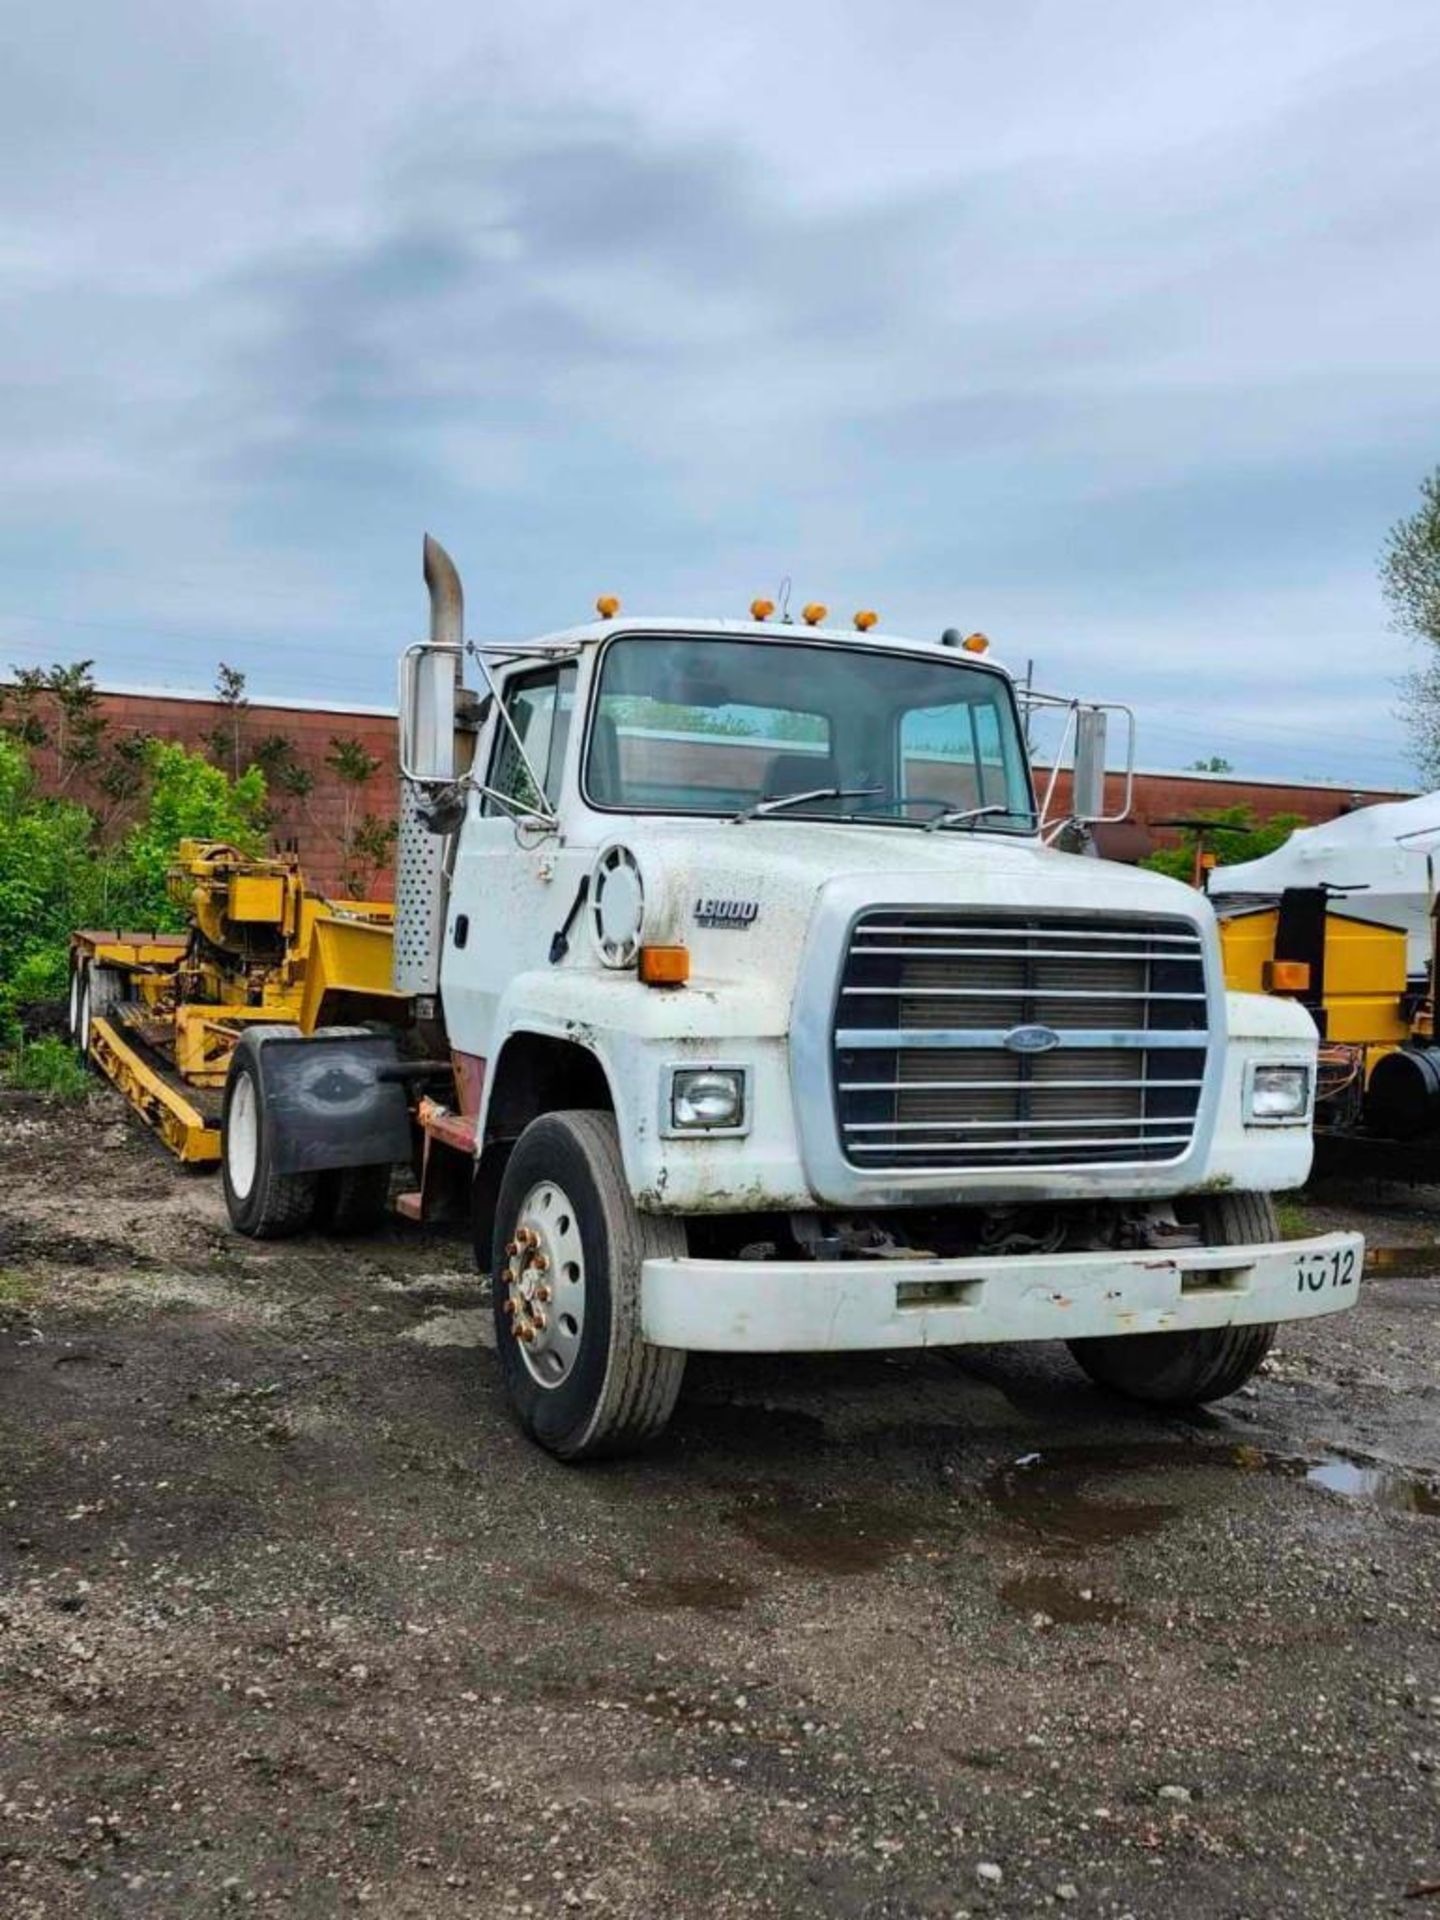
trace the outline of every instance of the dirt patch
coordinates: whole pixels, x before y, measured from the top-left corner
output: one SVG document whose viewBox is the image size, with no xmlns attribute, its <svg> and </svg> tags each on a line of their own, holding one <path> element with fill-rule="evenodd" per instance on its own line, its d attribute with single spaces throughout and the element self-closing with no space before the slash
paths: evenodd
<svg viewBox="0 0 1440 1920">
<path fill-rule="evenodd" d="M 488 1301 L 463 1240 L 394 1228 L 369 1241 L 244 1244 L 228 1236 L 215 1183 L 182 1173 L 102 1095 L 77 1114 L 0 1098 L 0 1208 L 11 1248 L 0 1287 L 0 1879 L 5 1917 L 379 1913 L 414 1920 L 566 1915 L 935 1920 L 957 1913 L 1171 1916 L 1395 1914 L 1409 1886 L 1440 1874 L 1440 1520 L 1428 1504 L 1440 1458 L 1440 1282 L 1420 1260 L 1386 1265 L 1354 1314 L 1283 1331 L 1267 1373 L 1242 1397 L 1195 1419 L 1143 1419 L 1094 1391 L 1059 1348 L 812 1361 L 692 1362 L 672 1431 L 647 1457 L 583 1471 L 558 1467 L 520 1439 L 485 1349 Z M 1384 1247 L 1440 1238 L 1440 1213 L 1423 1202 L 1365 1220 Z"/>
</svg>

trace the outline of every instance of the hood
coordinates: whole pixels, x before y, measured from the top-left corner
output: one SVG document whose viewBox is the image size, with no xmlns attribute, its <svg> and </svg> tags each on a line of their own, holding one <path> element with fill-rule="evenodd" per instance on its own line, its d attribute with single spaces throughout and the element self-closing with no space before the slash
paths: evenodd
<svg viewBox="0 0 1440 1920">
<path fill-rule="evenodd" d="M 839 881 L 880 905 L 935 904 L 1023 911 L 1027 908 L 1173 914 L 1204 924 L 1214 916 L 1204 896 L 1165 875 L 1039 847 L 1035 842 L 951 831 L 932 834 L 916 829 L 789 822 L 771 818 L 744 822 L 692 822 L 672 830 L 649 820 L 628 839 L 623 830 L 613 837 L 633 847 L 645 880 L 647 939 L 688 944 L 701 967 L 762 952 L 777 961 L 776 940 L 802 939 L 821 889 Z"/>
</svg>

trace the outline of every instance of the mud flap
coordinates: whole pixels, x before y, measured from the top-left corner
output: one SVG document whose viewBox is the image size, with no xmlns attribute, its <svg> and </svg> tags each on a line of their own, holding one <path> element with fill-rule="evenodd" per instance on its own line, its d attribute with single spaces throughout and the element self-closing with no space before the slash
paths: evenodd
<svg viewBox="0 0 1440 1920">
<path fill-rule="evenodd" d="M 335 1028 L 304 1035 L 273 1034 L 256 1049 L 275 1172 L 286 1174 L 399 1162 L 410 1158 L 412 1134 L 409 1106 L 403 1083 L 380 1078 L 382 1069 L 394 1067 L 399 1057 L 393 1036 L 360 1028 Z"/>
</svg>

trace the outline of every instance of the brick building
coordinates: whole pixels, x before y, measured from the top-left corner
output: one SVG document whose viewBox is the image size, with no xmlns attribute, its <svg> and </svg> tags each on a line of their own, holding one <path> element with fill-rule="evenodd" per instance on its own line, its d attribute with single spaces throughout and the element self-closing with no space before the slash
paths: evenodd
<svg viewBox="0 0 1440 1920">
<path fill-rule="evenodd" d="M 295 764 L 311 776 L 314 785 L 302 799 L 289 799 L 278 782 L 274 789 L 278 839 L 296 843 L 308 872 L 320 887 L 338 889 L 347 824 L 364 812 L 393 819 L 397 779 L 394 713 L 385 709 L 290 701 L 252 703 L 238 717 L 242 758 L 267 740 L 287 740 Z M 1228 774 L 1147 770 L 1136 773 L 1133 808 L 1126 828 L 1107 830 L 1104 849 L 1113 857 L 1133 860 L 1179 836 L 1159 823 L 1235 806 L 1247 806 L 1261 820 L 1280 814 L 1298 815 L 1307 825 L 1323 822 L 1357 805 L 1408 797 L 1405 791 L 1385 789 L 1356 790 L 1335 785 L 1249 778 Z M 212 734 L 232 721 L 227 709 L 214 698 L 116 689 L 99 696 L 112 740 L 141 732 L 209 751 Z M 380 764 L 363 786 L 347 785 L 325 762 L 335 740 L 354 741 Z M 378 875 L 374 891 L 386 897 L 392 878 L 388 869 Z M 1119 805 L 1121 776 L 1108 777 L 1111 802 Z M 1056 799 L 1063 803 L 1069 776 L 1061 773 Z M 1043 795 L 1047 776 L 1041 768 L 1038 783 Z"/>
</svg>

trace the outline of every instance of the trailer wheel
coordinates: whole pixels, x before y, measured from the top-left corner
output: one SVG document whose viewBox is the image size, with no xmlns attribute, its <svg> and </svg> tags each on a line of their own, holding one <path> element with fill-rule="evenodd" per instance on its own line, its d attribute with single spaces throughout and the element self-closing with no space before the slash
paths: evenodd
<svg viewBox="0 0 1440 1920">
<path fill-rule="evenodd" d="M 663 1431 L 675 1404 L 686 1364 L 684 1353 L 647 1344 L 640 1331 L 640 1268 L 646 1256 L 684 1254 L 686 1238 L 681 1223 L 638 1213 L 626 1182 L 614 1118 L 605 1112 L 567 1111 L 543 1116 L 527 1126 L 511 1154 L 501 1183 L 490 1262 L 497 1350 L 508 1394 L 525 1433 L 563 1460 L 574 1461 L 633 1450 Z"/>
<path fill-rule="evenodd" d="M 1070 1352 L 1095 1383 L 1146 1404 L 1170 1407 L 1199 1406 L 1233 1394 L 1251 1378 L 1269 1351 L 1277 1329 L 1273 1323 L 1107 1337 L 1069 1342 Z M 1199 1197 L 1189 1202 L 1183 1218 L 1200 1229 L 1208 1245 L 1257 1245 L 1280 1239 L 1273 1203 L 1267 1194 L 1226 1193 Z"/>
<path fill-rule="evenodd" d="M 229 1218 L 236 1231 L 255 1239 L 281 1238 L 303 1231 L 311 1222 L 316 1209 L 318 1177 L 315 1173 L 280 1174 L 274 1170 L 274 1121 L 267 1108 L 258 1060 L 259 1043 L 274 1029 L 250 1028 L 235 1046 L 225 1087 L 221 1132 L 222 1181 Z"/>
<path fill-rule="evenodd" d="M 392 1165 L 387 1164 L 331 1169 L 319 1174 L 314 1223 L 323 1230 L 338 1235 L 357 1235 L 374 1230 L 388 1215 Z"/>
</svg>

